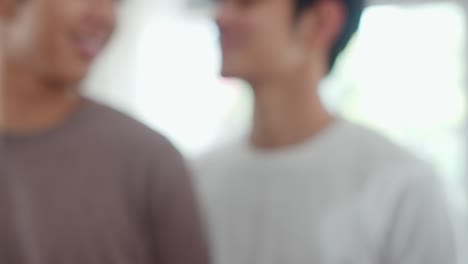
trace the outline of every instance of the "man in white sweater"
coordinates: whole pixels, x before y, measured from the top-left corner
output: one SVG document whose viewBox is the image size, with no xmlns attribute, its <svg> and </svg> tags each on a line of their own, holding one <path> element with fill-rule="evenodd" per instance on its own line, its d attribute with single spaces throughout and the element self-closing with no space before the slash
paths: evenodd
<svg viewBox="0 0 468 264">
<path fill-rule="evenodd" d="M 319 83 L 331 70 L 337 57 L 357 29 L 363 8 L 363 0 L 220 0 L 217 4 L 216 22 L 219 28 L 223 59 L 222 76 L 241 78 L 251 84 L 255 104 L 252 130 L 247 138 L 209 153 L 196 163 L 195 168 L 210 230 L 212 247 L 217 264 L 451 264 L 456 262 L 455 241 L 448 208 L 441 183 L 428 166 L 407 152 L 376 133 L 328 113 L 320 100 L 318 90 Z"/>
</svg>

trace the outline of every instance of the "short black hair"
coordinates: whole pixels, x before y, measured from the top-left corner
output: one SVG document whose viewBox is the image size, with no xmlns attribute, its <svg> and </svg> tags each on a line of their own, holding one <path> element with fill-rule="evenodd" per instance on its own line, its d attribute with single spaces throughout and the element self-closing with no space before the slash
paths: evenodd
<svg viewBox="0 0 468 264">
<path fill-rule="evenodd" d="M 347 18 L 342 32 L 337 41 L 332 48 L 330 52 L 329 70 L 332 70 L 338 57 L 348 44 L 350 40 L 353 35 L 358 29 L 361 17 L 364 7 L 364 0 L 334 0 L 339 1 L 345 6 L 347 14 Z M 315 4 L 321 1 L 328 1 L 326 0 L 292 0 L 295 1 L 295 8 L 296 16 L 298 17 L 307 9 L 311 7 Z"/>
</svg>

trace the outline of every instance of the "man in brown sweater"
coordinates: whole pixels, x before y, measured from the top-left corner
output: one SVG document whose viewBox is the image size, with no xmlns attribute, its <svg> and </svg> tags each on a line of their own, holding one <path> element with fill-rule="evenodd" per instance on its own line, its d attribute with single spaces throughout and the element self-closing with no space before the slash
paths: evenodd
<svg viewBox="0 0 468 264">
<path fill-rule="evenodd" d="M 190 179 L 181 156 L 165 138 L 131 118 L 81 96 L 77 88 L 81 80 L 85 77 L 92 62 L 111 37 L 116 21 L 116 0 L 0 0 L 0 15 L 1 49 L 3 53 L 1 74 L 0 129 L 0 264 L 208 264 L 207 251 Z"/>
</svg>

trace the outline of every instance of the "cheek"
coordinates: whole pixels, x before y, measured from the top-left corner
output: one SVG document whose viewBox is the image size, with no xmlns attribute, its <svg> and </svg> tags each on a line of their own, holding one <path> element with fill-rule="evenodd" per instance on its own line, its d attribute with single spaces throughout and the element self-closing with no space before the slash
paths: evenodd
<svg viewBox="0 0 468 264">
<path fill-rule="evenodd" d="M 75 42 L 73 41 L 70 23 L 66 18 L 58 16 L 53 19 L 51 19 L 47 28 L 44 32 L 41 43 L 44 65 L 45 69 L 47 69 L 47 74 L 51 75 L 51 77 L 60 78 L 68 78 L 75 75 L 78 77 L 85 74 L 87 70 L 88 64 L 79 57 Z"/>
<path fill-rule="evenodd" d="M 48 70 L 48 71 L 52 68 L 61 67 L 61 59 L 63 53 L 64 45 L 60 42 L 63 42 L 60 37 L 55 27 L 51 27 L 49 26 L 42 30 L 40 36 L 38 36 L 37 44 L 37 48 L 36 52 L 40 60 L 40 67 L 44 70 Z"/>
<path fill-rule="evenodd" d="M 38 22 L 25 20 L 20 22 L 13 27 L 9 29 L 7 39 L 8 42 L 7 47 L 7 52 L 9 59 L 26 69 L 30 69 L 36 72 L 42 71 L 48 66 L 49 62 L 48 56 L 46 54 L 48 49 L 47 42 L 47 37 L 44 33 L 45 26 Z"/>
<path fill-rule="evenodd" d="M 84 61 L 79 59 L 70 39 L 67 35 L 66 31 L 64 32 L 63 28 L 55 27 L 49 27 L 49 29 L 41 35 L 34 51 L 35 55 L 36 53 L 34 66 L 38 72 L 47 78 L 68 82 L 75 82 L 81 80 L 86 75 L 88 68 L 88 64 L 85 64 Z"/>
<path fill-rule="evenodd" d="M 280 25 L 277 20 L 279 19 L 271 18 L 270 14 L 265 15 L 261 14 L 252 17 L 248 22 L 249 22 L 245 29 L 248 35 L 248 39 L 252 40 L 252 45 L 254 45 L 258 54 L 264 54 L 269 56 L 274 55 L 278 56 L 277 52 L 282 52 L 282 47 L 285 42 L 285 35 L 284 25 Z"/>
<path fill-rule="evenodd" d="M 263 30 L 252 34 L 252 42 L 255 47 L 255 53 L 259 55 L 256 56 L 261 56 L 262 60 L 266 60 L 270 61 L 274 60 L 278 57 L 282 56 L 282 54 L 288 51 L 285 42 L 284 38 L 276 32 L 272 31 Z"/>
<path fill-rule="evenodd" d="M 278 75 L 297 70 L 300 66 L 305 58 L 304 54 L 301 49 L 297 47 L 297 46 L 287 34 L 279 34 L 275 33 L 270 35 L 265 36 L 262 42 L 267 44 L 262 46 L 258 51 L 259 55 L 257 65 L 269 73 L 274 75 Z"/>
</svg>

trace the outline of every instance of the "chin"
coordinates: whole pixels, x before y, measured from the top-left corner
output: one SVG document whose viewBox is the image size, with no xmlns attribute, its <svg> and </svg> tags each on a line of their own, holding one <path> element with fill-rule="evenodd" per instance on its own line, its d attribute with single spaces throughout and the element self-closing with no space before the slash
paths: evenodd
<svg viewBox="0 0 468 264">
<path fill-rule="evenodd" d="M 70 72 L 70 73 L 66 75 L 67 79 L 70 83 L 78 83 L 84 80 L 88 75 L 88 70 L 82 70 L 78 71 Z"/>
<path fill-rule="evenodd" d="M 246 67 L 229 65 L 223 64 L 221 71 L 221 75 L 222 77 L 231 78 L 238 78 L 242 79 L 245 77 L 245 73 Z"/>
<path fill-rule="evenodd" d="M 229 78 L 235 78 L 236 76 L 230 72 L 223 69 L 222 69 L 220 74 L 222 77 Z"/>
<path fill-rule="evenodd" d="M 90 70 L 90 63 L 76 60 L 72 59 L 66 59 L 68 60 L 63 60 L 54 64 L 54 67 L 48 72 L 54 76 L 58 79 L 60 79 L 62 83 L 73 84 L 79 82 L 87 77 L 88 73 Z"/>
<path fill-rule="evenodd" d="M 64 72 L 59 76 L 57 76 L 56 80 L 64 85 L 69 85 L 74 86 L 80 84 L 87 76 L 87 71 L 70 71 L 68 72 Z"/>
</svg>

